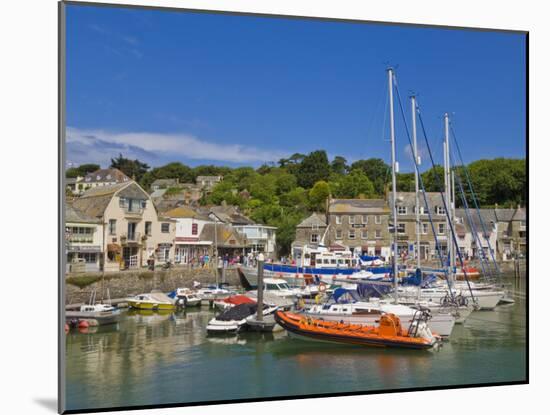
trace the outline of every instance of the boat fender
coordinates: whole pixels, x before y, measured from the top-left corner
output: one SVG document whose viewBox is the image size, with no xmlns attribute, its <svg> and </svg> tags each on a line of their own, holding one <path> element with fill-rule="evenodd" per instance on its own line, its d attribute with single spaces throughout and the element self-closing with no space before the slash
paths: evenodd
<svg viewBox="0 0 550 415">
<path fill-rule="evenodd" d="M 64 326 L 65 332 L 66 333 L 68 333 L 70 329 L 69 325 L 66 323 L 65 324 L 65 328 Z"/>
<path fill-rule="evenodd" d="M 78 328 L 88 328 L 89 326 L 89 325 L 88 321 L 84 320 L 81 320 L 78 324 Z"/>
</svg>

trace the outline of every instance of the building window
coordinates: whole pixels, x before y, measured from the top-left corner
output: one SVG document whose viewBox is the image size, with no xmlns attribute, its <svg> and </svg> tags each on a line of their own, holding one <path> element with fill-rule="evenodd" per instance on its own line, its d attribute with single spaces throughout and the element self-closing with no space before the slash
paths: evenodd
<svg viewBox="0 0 550 415">
<path fill-rule="evenodd" d="M 337 229 L 336 232 L 336 239 L 342 239 L 342 231 L 341 229 Z"/>
<path fill-rule="evenodd" d="M 198 225 L 197 223 L 193 223 L 192 226 L 192 235 L 198 235 Z"/>
<path fill-rule="evenodd" d="M 424 206 L 420 206 L 419 209 L 419 213 L 420 215 L 424 215 L 425 213 Z M 413 213 L 416 214 L 416 206 L 413 206 Z"/>
<path fill-rule="evenodd" d="M 444 206 L 436 206 L 436 214 L 438 215 L 442 215 L 442 216 L 446 214 L 445 211 L 445 210 Z"/>
<path fill-rule="evenodd" d="M 382 237 L 381 234 L 381 230 L 377 229 L 376 231 L 375 229 L 375 237 L 376 239 L 380 239 Z"/>
<path fill-rule="evenodd" d="M 116 235 L 116 219 L 110 219 L 109 222 L 109 234 L 112 235 Z"/>
<path fill-rule="evenodd" d="M 169 260 L 170 248 L 170 244 L 159 244 L 158 249 L 158 260 L 163 262 L 167 262 Z"/>
<path fill-rule="evenodd" d="M 366 215 L 362 215 L 362 224 L 368 224 L 368 216 Z"/>
<path fill-rule="evenodd" d="M 421 226 L 421 233 L 423 234 L 427 234 L 428 232 L 428 223 L 422 223 Z"/>
<path fill-rule="evenodd" d="M 445 233 L 446 225 L 445 223 L 439 223 L 438 226 L 438 234 L 441 235 Z"/>
<path fill-rule="evenodd" d="M 355 239 L 355 230 L 350 230 L 348 233 L 348 239 Z"/>
<path fill-rule="evenodd" d="M 364 239 L 368 239 L 368 231 L 364 230 L 362 230 L 361 234 L 361 238 Z"/>
<path fill-rule="evenodd" d="M 126 207 L 127 203 L 127 199 L 122 197 L 120 198 L 119 199 L 119 207 L 124 208 Z"/>
<path fill-rule="evenodd" d="M 151 236 L 152 230 L 152 222 L 148 221 L 146 221 L 145 224 L 145 233 L 147 236 Z"/>
<path fill-rule="evenodd" d="M 164 233 L 169 233 L 170 224 L 168 223 L 161 223 L 161 232 Z"/>
<path fill-rule="evenodd" d="M 397 213 L 400 215 L 406 215 L 407 213 L 407 207 L 405 206 L 397 206 Z"/>
<path fill-rule="evenodd" d="M 355 225 L 355 217 L 354 215 L 350 215 L 349 218 L 349 224 L 353 225 L 354 223 Z"/>
<path fill-rule="evenodd" d="M 380 215 L 376 215 L 375 218 L 375 224 L 381 224 L 381 217 Z"/>
<path fill-rule="evenodd" d="M 397 230 L 398 234 L 405 234 L 405 224 L 403 223 L 399 223 L 397 227 Z"/>
<path fill-rule="evenodd" d="M 338 224 L 342 224 L 342 216 L 338 215 L 336 216 L 335 217 L 335 223 Z"/>
<path fill-rule="evenodd" d="M 319 241 L 319 234 L 314 233 L 312 234 L 311 235 L 311 239 L 310 237 L 311 243 L 318 243 Z"/>
</svg>

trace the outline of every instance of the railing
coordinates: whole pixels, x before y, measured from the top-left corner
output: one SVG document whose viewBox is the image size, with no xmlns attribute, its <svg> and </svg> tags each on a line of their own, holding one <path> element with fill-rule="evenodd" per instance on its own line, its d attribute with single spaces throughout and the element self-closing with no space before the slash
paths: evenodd
<svg viewBox="0 0 550 415">
<path fill-rule="evenodd" d="M 93 243 L 93 234 L 74 234 L 74 233 L 69 236 L 68 241 L 71 243 Z"/>
<path fill-rule="evenodd" d="M 133 232 L 131 233 L 125 233 L 121 235 L 121 242 L 141 242 L 141 233 L 139 232 Z"/>
<path fill-rule="evenodd" d="M 141 216 L 143 213 L 144 209 L 140 207 L 136 208 L 132 208 L 131 210 L 127 208 L 124 208 L 124 210 L 125 216 L 136 217 L 141 217 Z"/>
</svg>

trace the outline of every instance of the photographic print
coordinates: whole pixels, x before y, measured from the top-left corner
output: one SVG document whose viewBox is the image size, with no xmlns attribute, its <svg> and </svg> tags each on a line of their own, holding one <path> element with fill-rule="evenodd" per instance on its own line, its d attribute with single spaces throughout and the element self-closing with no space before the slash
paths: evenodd
<svg viewBox="0 0 550 415">
<path fill-rule="evenodd" d="M 527 73 L 528 36 L 526 32 L 176 9 L 62 2 L 60 8 L 61 227 L 60 232 L 60 411 L 67 413 L 114 409 L 127 409 L 527 383 L 528 276 Z"/>
</svg>

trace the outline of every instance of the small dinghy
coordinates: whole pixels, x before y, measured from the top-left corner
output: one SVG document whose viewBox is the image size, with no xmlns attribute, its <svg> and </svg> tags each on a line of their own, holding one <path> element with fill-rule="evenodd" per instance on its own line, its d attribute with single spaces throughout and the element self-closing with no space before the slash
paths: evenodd
<svg viewBox="0 0 550 415">
<path fill-rule="evenodd" d="M 353 345 L 384 347 L 392 347 L 418 349 L 430 349 L 441 344 L 441 340 L 438 335 L 432 334 L 426 323 L 428 317 L 426 313 L 418 312 L 414 322 L 410 326 L 407 331 L 402 328 L 400 319 L 395 314 L 385 314 L 380 317 L 379 327 L 335 322 L 330 322 L 318 319 L 312 319 L 301 315 L 288 312 L 276 311 L 275 319 L 279 325 L 286 329 L 289 335 L 310 340 L 341 343 Z"/>
</svg>

